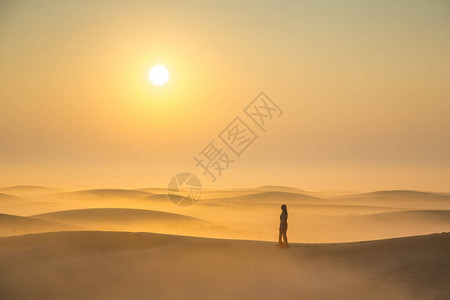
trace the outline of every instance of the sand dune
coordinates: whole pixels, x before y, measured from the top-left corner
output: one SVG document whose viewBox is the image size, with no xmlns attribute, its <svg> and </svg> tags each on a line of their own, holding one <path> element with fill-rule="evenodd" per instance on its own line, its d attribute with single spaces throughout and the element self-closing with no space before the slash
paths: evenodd
<svg viewBox="0 0 450 300">
<path fill-rule="evenodd" d="M 27 186 L 24 185 L 20 186 L 15 186 L 0 188 L 1 191 L 5 191 L 13 193 L 16 192 L 30 192 L 28 193 L 35 192 L 50 192 L 56 190 L 58 190 L 57 189 L 41 186 Z"/>
<path fill-rule="evenodd" d="M 414 210 L 410 211 L 406 211 L 390 212 L 374 214 L 368 215 L 363 218 L 370 218 L 380 220 L 394 220 L 399 221 L 405 218 L 412 218 L 417 221 L 424 220 L 431 222 L 446 222 L 450 223 L 450 210 Z M 361 218 L 360 216 L 355 218 Z"/>
<path fill-rule="evenodd" d="M 311 196 L 312 193 L 295 188 L 286 186 L 266 185 L 268 186 L 263 186 L 251 188 L 239 188 L 217 189 L 207 189 L 203 190 L 202 194 L 202 198 L 206 199 L 221 198 L 225 198 L 243 196 L 262 193 L 267 192 L 276 192 L 296 194 L 301 194 Z"/>
<path fill-rule="evenodd" d="M 200 235 L 213 232 L 216 230 L 224 230 L 225 226 L 220 226 L 200 219 L 178 214 L 165 212 L 139 209 L 115 208 L 95 208 L 93 209 L 84 209 L 63 211 L 41 214 L 32 216 L 33 218 L 57 222 L 79 226 L 86 226 L 93 229 L 101 230 L 137 231 L 158 232 L 184 234 L 190 235 L 195 234 Z"/>
<path fill-rule="evenodd" d="M 172 204 L 172 203 L 171 198 L 172 199 L 176 202 L 180 201 L 184 201 L 184 200 L 190 203 L 191 204 L 192 203 L 192 199 L 188 197 L 184 197 L 179 195 L 172 194 L 170 199 L 168 195 L 169 194 L 154 194 L 156 195 L 151 195 L 145 198 L 150 201 L 148 202 L 151 203 L 159 203 Z"/>
<path fill-rule="evenodd" d="M 176 298 L 219 299 L 277 298 L 298 299 L 438 299 L 443 298 L 450 292 L 446 280 L 449 276 L 450 234 L 443 234 L 387 240 L 378 239 L 450 231 L 450 197 L 443 194 L 405 191 L 385 191 L 341 197 L 327 197 L 287 187 L 266 186 L 246 189 L 206 190 L 198 204 L 188 208 L 178 207 L 169 200 L 164 189 L 127 190 L 123 189 L 96 189 L 59 193 L 38 191 L 35 195 L 29 192 L 22 198 L 12 196 L 7 193 L 0 194 L 0 214 L 0 231 L 0 290 L 0 299 L 172 299 Z M 291 242 L 342 242 L 368 240 L 378 241 L 335 244 L 295 244 L 289 249 L 274 248 L 274 242 L 259 242 L 250 240 L 273 241 L 277 239 L 281 204 L 287 204 L 289 210 L 288 235 Z M 206 239 L 198 237 L 233 238 L 234 240 Z M 21 236 L 27 233 L 40 233 Z"/>
<path fill-rule="evenodd" d="M 236 299 L 445 299 L 450 293 L 448 282 L 450 275 L 450 234 L 442 234 L 366 242 L 342 244 L 293 244 L 291 249 L 278 249 L 273 243 L 208 239 L 141 233 L 95 232 L 61 232 L 0 238 L 0 294 L 6 299 Z"/>
<path fill-rule="evenodd" d="M 35 196 L 48 194 L 53 193 L 59 191 L 61 191 L 61 189 L 52 188 L 41 186 L 12 186 L 10 187 L 0 188 L 0 191 L 9 194 L 16 196 L 23 197 Z"/>
<path fill-rule="evenodd" d="M 350 216 L 312 216 L 304 215 L 291 219 L 290 225 L 291 237 L 296 240 L 299 239 L 310 242 L 320 241 L 341 242 L 368 239 L 370 240 L 391 237 L 396 237 L 409 236 L 421 234 L 427 234 L 446 231 L 450 231 L 450 211 L 402 211 Z"/>
<path fill-rule="evenodd" d="M 22 200 L 21 198 L 14 196 L 2 193 L 0 193 L 0 205 L 8 204 L 13 203 L 21 202 Z"/>
<path fill-rule="evenodd" d="M 379 191 L 370 193 L 330 197 L 331 196 L 322 196 L 318 193 L 306 192 L 295 188 L 271 186 L 266 186 L 254 189 L 240 190 L 241 194 L 224 197 L 216 197 L 221 195 L 216 190 L 214 197 L 208 197 L 207 192 L 202 195 L 203 204 L 208 205 L 216 205 L 216 202 L 236 204 L 255 203 L 259 204 L 263 203 L 282 204 L 282 203 L 294 205 L 299 204 L 303 204 L 338 205 L 350 205 L 361 206 L 384 207 L 403 209 L 419 208 L 422 209 L 426 208 L 433 209 L 450 209 L 450 197 L 442 193 L 433 193 L 414 191 Z"/>
<path fill-rule="evenodd" d="M 405 208 L 382 206 L 356 205 L 348 204 L 338 204 L 322 202 L 319 204 L 289 203 L 285 202 L 289 205 L 289 211 L 292 213 L 311 214 L 320 216 L 335 215 L 340 215 L 345 216 L 374 214 L 379 213 L 388 212 L 410 210 Z M 279 211 L 281 203 L 276 203 L 276 201 L 270 202 L 262 202 L 255 203 L 255 201 L 240 201 L 227 203 L 226 201 L 222 202 L 212 201 L 214 199 L 210 199 L 206 200 L 199 201 L 199 206 L 230 208 L 233 209 L 238 209 L 255 210 L 255 213 L 264 210 Z"/>
<path fill-rule="evenodd" d="M 438 210 L 408 211 L 399 210 L 373 213 L 368 213 L 361 208 L 362 212 L 351 214 L 344 214 L 348 207 L 337 213 L 337 207 L 330 210 L 325 206 L 320 208 L 316 206 L 313 211 L 302 208 L 290 208 L 288 224 L 289 223 L 288 235 L 291 241 L 312 243 L 323 242 L 344 242 L 410 236 L 450 231 L 450 215 L 449 211 Z M 251 206 L 245 206 L 245 209 L 233 208 L 228 209 L 218 206 L 213 208 L 221 212 L 213 216 L 216 221 L 234 230 L 234 238 L 257 240 L 273 240 L 277 238 L 277 232 L 279 224 L 279 208 L 268 210 L 264 208 L 260 209 L 251 208 Z"/>
<path fill-rule="evenodd" d="M 98 207 L 133 207 L 145 201 L 147 197 L 152 195 L 152 193 L 141 191 L 122 189 L 89 189 L 91 190 L 71 191 L 72 192 L 56 193 L 45 198 L 57 202 L 61 202 L 73 204 L 78 204 L 86 206 L 87 208 Z M 41 202 L 45 200 L 41 198 Z"/>
<path fill-rule="evenodd" d="M 17 235 L 31 233 L 48 232 L 52 231 L 73 230 L 79 230 L 84 227 L 74 226 L 70 225 L 56 222 L 41 220 L 33 218 L 4 214 L 0 214 L 0 235 L 3 236 Z"/>
<path fill-rule="evenodd" d="M 402 208 L 396 208 L 380 206 L 354 205 L 347 205 L 325 204 L 297 204 L 289 203 L 289 209 L 292 213 L 311 214 L 319 216 L 345 216 L 364 215 L 382 213 L 386 212 L 401 211 L 406 210 Z M 278 209 L 280 205 L 277 203 L 270 203 L 263 206 L 265 208 Z M 255 206 L 249 203 L 248 207 Z"/>
<path fill-rule="evenodd" d="M 202 222 L 201 220 L 194 218 L 177 214 L 157 211 L 121 208 L 96 208 L 92 209 L 83 209 L 62 211 L 35 215 L 32 217 L 51 220 L 59 220 L 63 219 L 83 222 L 93 219 L 95 222 L 100 221 L 96 218 L 101 218 L 105 220 L 110 218 L 114 220 L 118 218 L 129 220 L 144 219 L 149 218 L 153 220 L 188 221 Z"/>
<path fill-rule="evenodd" d="M 311 196 L 297 193 L 284 192 L 274 191 L 269 192 L 264 192 L 249 194 L 233 197 L 213 199 L 209 200 L 212 202 L 216 202 L 218 201 L 232 203 L 243 203 L 247 202 L 262 203 L 276 203 L 280 204 L 311 203 L 319 203 L 323 202 L 323 199 L 316 197 Z"/>
<path fill-rule="evenodd" d="M 421 208 L 426 207 L 434 209 L 448 209 L 450 206 L 450 196 L 440 193 L 434 193 L 414 191 L 395 190 L 393 191 L 379 191 L 370 193 L 353 195 L 339 197 L 341 203 L 356 203 L 368 205 L 385 205 L 395 207 Z"/>
<path fill-rule="evenodd" d="M 450 210 L 450 202 L 444 194 L 403 191 L 385 191 L 341 197 L 325 198 L 302 194 L 300 189 L 275 186 L 265 186 L 257 188 L 247 188 L 216 190 L 207 190 L 209 199 L 205 196 L 195 205 L 188 208 L 178 207 L 170 201 L 165 193 L 156 194 L 145 191 L 118 189 L 94 189 L 44 195 L 38 199 L 5 198 L 14 200 L 4 202 L 0 199 L 0 213 L 24 216 L 52 213 L 53 221 L 92 228 L 98 230 L 142 231 L 224 238 L 236 238 L 254 240 L 272 240 L 276 238 L 281 204 L 287 204 L 289 209 L 289 236 L 292 242 L 345 242 L 366 239 L 374 239 L 416 235 L 447 231 L 449 218 L 445 211 Z M 164 218 L 158 218 L 153 211 L 165 212 Z M 180 217 L 176 219 L 169 217 L 171 213 Z M 416 197 L 414 201 L 408 201 L 412 197 Z M 441 210 L 444 214 L 439 214 L 436 210 Z M 235 195 L 230 197 L 223 197 L 223 195 Z M 40 215 L 39 218 L 49 217 Z"/>
<path fill-rule="evenodd" d="M 432 198 L 442 196 L 446 197 L 445 194 L 426 192 L 417 191 L 411 190 L 389 190 L 385 191 L 377 191 L 369 193 L 361 194 L 355 196 L 360 197 L 368 197 L 379 198 L 390 197 L 403 198 L 408 200 L 413 199 L 417 199 Z"/>
<path fill-rule="evenodd" d="M 150 193 L 148 192 L 132 190 L 118 189 L 90 189 L 92 190 L 87 190 L 71 192 L 64 193 L 58 194 L 59 197 L 66 198 L 86 199 L 87 198 L 111 198 L 115 199 L 120 198 L 142 198 L 150 195 Z"/>
<path fill-rule="evenodd" d="M 298 193 L 306 193 L 306 191 L 296 188 L 285 186 L 270 185 L 266 185 L 264 186 L 256 187 L 257 190 L 264 191 L 270 191 L 275 192 L 273 191 L 279 192 Z"/>
<path fill-rule="evenodd" d="M 308 192 L 295 188 L 283 186 L 260 186 L 262 187 L 248 188 L 239 188 L 217 189 L 203 189 L 201 198 L 205 200 L 211 199 L 222 198 L 239 197 L 247 195 L 262 193 L 267 192 L 276 192 L 295 193 L 307 195 L 311 196 L 313 193 Z M 143 188 L 141 189 L 137 189 L 135 190 L 150 192 L 156 194 L 163 195 L 167 195 L 167 189 L 161 188 Z"/>
<path fill-rule="evenodd" d="M 254 188 L 233 188 L 231 189 L 204 189 L 202 190 L 201 199 L 205 200 L 209 199 L 224 198 L 242 196 L 244 195 L 257 193 L 262 191 L 260 191 Z M 157 194 L 167 194 L 167 190 L 165 189 L 154 189 L 150 191 L 152 191 Z"/>
<path fill-rule="evenodd" d="M 132 190 L 139 191 L 143 191 L 149 193 L 160 194 L 167 193 L 167 188 L 137 188 L 139 189 L 134 189 Z"/>
<path fill-rule="evenodd" d="M 27 201 L 24 202 L 6 205 L 0 205 L 0 213 L 2 213 L 23 216 L 27 216 L 44 213 L 65 210 L 81 208 L 81 205 L 52 202 L 33 202 Z"/>
<path fill-rule="evenodd" d="M 402 222 L 405 220 L 413 220 L 418 223 L 425 222 L 429 224 L 434 222 L 439 224 L 446 225 L 450 224 L 450 210 L 411 210 L 407 211 L 402 211 L 388 212 L 372 214 L 363 215 L 341 216 L 327 216 L 327 220 L 335 219 L 343 222 L 346 221 L 351 222 L 361 220 L 370 220 L 376 222 Z M 447 228 L 443 227 L 444 231 Z"/>
<path fill-rule="evenodd" d="M 169 201 L 170 201 L 168 194 L 155 194 L 153 195 L 147 196 L 146 199 L 152 200 Z M 182 198 L 181 196 L 173 195 L 174 198 Z"/>
</svg>

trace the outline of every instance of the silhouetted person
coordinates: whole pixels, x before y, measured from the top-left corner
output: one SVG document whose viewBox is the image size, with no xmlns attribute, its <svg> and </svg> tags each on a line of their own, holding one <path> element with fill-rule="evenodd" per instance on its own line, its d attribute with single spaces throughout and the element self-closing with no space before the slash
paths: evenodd
<svg viewBox="0 0 450 300">
<path fill-rule="evenodd" d="M 286 205 L 283 204 L 281 207 L 282 212 L 280 216 L 279 238 L 279 247 L 290 247 L 287 240 L 287 229 L 288 225 L 287 222 L 288 214 Z"/>
</svg>

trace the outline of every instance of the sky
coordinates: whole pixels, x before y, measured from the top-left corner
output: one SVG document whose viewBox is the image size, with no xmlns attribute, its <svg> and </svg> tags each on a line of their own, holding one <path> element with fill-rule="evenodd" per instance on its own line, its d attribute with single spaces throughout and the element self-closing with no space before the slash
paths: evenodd
<svg viewBox="0 0 450 300">
<path fill-rule="evenodd" d="M 450 1 L 111 1 L 2 1 L 0 7 L 0 186 L 22 185 L 117 187 L 165 187 L 173 176 L 181 172 L 193 172 L 206 188 L 241 187 L 268 185 L 285 185 L 314 191 L 404 189 L 450 192 L 450 14 Z M 238 158 L 220 141 L 219 134 L 239 115 L 259 136 Z M 244 109 L 263 90 L 284 112 L 273 119 L 265 132 L 261 131 L 245 116 Z M 216 144 L 235 161 L 213 182 L 194 161 L 211 141 Z M 147 79 L 150 68 L 160 63 L 170 71 L 170 80 L 163 86 L 155 86 Z"/>
</svg>

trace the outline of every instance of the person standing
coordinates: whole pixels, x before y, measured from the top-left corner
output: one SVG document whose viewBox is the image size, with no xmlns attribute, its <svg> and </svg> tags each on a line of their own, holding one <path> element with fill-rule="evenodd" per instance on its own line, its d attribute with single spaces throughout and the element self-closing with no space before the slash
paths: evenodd
<svg viewBox="0 0 450 300">
<path fill-rule="evenodd" d="M 287 208 L 285 204 L 284 203 L 281 207 L 282 212 L 280 216 L 279 238 L 279 247 L 286 247 L 286 248 L 290 247 L 288 243 L 287 236 L 287 228 L 288 226 L 287 221 L 288 215 Z"/>
</svg>

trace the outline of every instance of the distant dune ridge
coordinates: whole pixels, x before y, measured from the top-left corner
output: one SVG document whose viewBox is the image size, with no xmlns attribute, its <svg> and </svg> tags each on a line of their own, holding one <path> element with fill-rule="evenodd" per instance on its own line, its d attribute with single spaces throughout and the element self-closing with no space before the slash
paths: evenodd
<svg viewBox="0 0 450 300">
<path fill-rule="evenodd" d="M 399 190 L 394 190 L 390 191 L 379 191 L 370 193 L 342 196 L 338 198 L 344 202 L 351 202 L 357 201 L 364 204 L 380 204 L 378 205 L 389 204 L 395 206 L 399 206 L 403 205 L 416 207 L 418 206 L 431 206 L 435 208 L 444 207 L 448 210 L 448 204 L 450 201 L 450 196 L 443 193 L 436 193 L 415 191 Z"/>
<path fill-rule="evenodd" d="M 153 193 L 147 192 L 134 190 L 114 189 L 92 189 L 90 190 L 86 190 L 70 192 L 62 193 L 57 196 L 60 196 L 70 198 L 75 198 L 79 199 L 88 198 L 140 198 L 147 197 Z"/>
<path fill-rule="evenodd" d="M 63 211 L 41 214 L 32 216 L 33 218 L 78 226 L 83 226 L 97 230 L 139 231 L 154 232 L 180 233 L 192 235 L 209 233 L 214 230 L 225 230 L 225 226 L 215 224 L 193 217 L 177 214 L 159 211 L 137 209 L 119 208 L 93 208 L 91 209 L 83 209 Z"/>
<path fill-rule="evenodd" d="M 208 222 L 195 218 L 166 212 L 136 209 L 118 208 L 95 208 L 91 209 L 84 209 L 61 211 L 36 215 L 32 216 L 35 218 L 56 221 L 82 223 L 86 224 L 91 222 L 95 224 L 99 222 L 107 222 L 115 223 L 126 222 L 128 225 L 131 222 L 138 222 L 143 220 L 150 221 L 169 221 L 173 220 L 177 221 L 188 222 L 203 224 Z"/>
<path fill-rule="evenodd" d="M 401 197 L 410 199 L 423 198 L 430 198 L 437 197 L 441 196 L 446 197 L 445 193 L 437 193 L 425 192 L 410 190 L 388 190 L 384 191 L 377 191 L 369 193 L 361 194 L 360 194 L 356 196 L 377 197 Z"/>
<path fill-rule="evenodd" d="M 296 188 L 286 186 L 268 185 L 264 185 L 266 186 L 261 186 L 256 188 L 257 190 L 275 192 L 281 192 L 296 193 L 300 193 L 305 194 L 303 193 L 308 193 L 307 191 Z"/>
<path fill-rule="evenodd" d="M 35 192 L 33 193 L 40 192 L 46 192 L 58 190 L 58 189 L 51 188 L 42 186 L 32 186 L 21 185 L 17 186 L 13 186 L 0 188 L 1 191 L 18 192 L 28 192 L 30 193 Z"/>
<path fill-rule="evenodd" d="M 41 187 L 20 186 L 0 190 L 0 299 L 171 299 L 184 298 L 207 299 L 301 299 L 444 299 L 450 292 L 447 279 L 450 275 L 450 235 L 441 233 L 450 231 L 450 198 L 447 194 L 413 191 L 382 191 L 364 194 L 314 193 L 290 187 L 270 186 L 247 188 L 204 190 L 199 203 L 190 207 L 179 207 L 170 202 L 165 188 L 64 190 Z M 288 236 L 292 246 L 289 250 L 276 247 L 281 204 L 288 204 Z"/>
<path fill-rule="evenodd" d="M 256 201 L 263 202 L 267 201 L 271 202 L 275 201 L 278 203 L 282 203 L 283 201 L 287 203 L 291 202 L 292 203 L 298 203 L 303 200 L 316 201 L 324 200 L 323 199 L 316 197 L 311 196 L 298 193 L 287 192 L 275 191 L 260 192 L 252 194 L 248 194 L 240 196 L 218 199 L 213 200 L 235 201 L 239 201 L 243 202 L 248 201 Z"/>
<path fill-rule="evenodd" d="M 52 188 L 40 186 L 10 186 L 12 187 L 8 187 L 0 188 L 0 193 L 4 193 L 16 196 L 22 197 L 33 196 L 44 195 L 61 191 L 61 189 Z"/>
<path fill-rule="evenodd" d="M 12 237 L 0 238 L 0 296 L 5 299 L 65 299 L 70 298 L 93 299 L 279 299 L 445 299 L 450 293 L 448 282 L 450 275 L 450 234 L 439 234 L 357 243 L 331 244 L 292 244 L 291 249 L 280 249 L 267 242 L 207 239 L 145 233 L 95 232 L 56 232 Z"/>
<path fill-rule="evenodd" d="M 179 207 L 170 202 L 165 188 L 117 189 L 93 189 L 73 191 L 37 186 L 18 186 L 0 189 L 9 192 L 22 193 L 23 198 L 0 192 L 0 213 L 34 218 L 56 222 L 62 225 L 83 227 L 88 229 L 103 230 L 138 231 L 196 235 L 211 237 L 262 240 L 276 240 L 280 204 L 287 204 L 289 212 L 289 237 L 294 242 L 340 242 L 406 236 L 446 231 L 450 231 L 449 215 L 450 207 L 450 196 L 445 194 L 415 191 L 381 191 L 363 194 L 352 194 L 346 196 L 314 193 L 295 188 L 283 186 L 265 186 L 249 188 L 205 189 L 198 204 L 188 208 Z M 3 234 L 20 234 L 27 233 L 25 225 L 21 230 L 11 231 L 3 231 Z M 60 230 L 55 226 L 48 229 Z"/>
<path fill-rule="evenodd" d="M 20 201 L 21 199 L 21 198 L 14 196 L 2 193 L 0 193 L 0 205 L 2 205 L 12 203 L 16 203 Z"/>
<path fill-rule="evenodd" d="M 29 216 L 35 214 L 50 212 L 72 209 L 81 207 L 80 205 L 57 202 L 28 201 L 22 200 L 23 201 L 8 204 L 4 203 L 5 204 L 0 204 L 0 211 L 7 214 L 22 216 Z"/>
<path fill-rule="evenodd" d="M 154 194 L 163 194 L 167 193 L 167 188 L 140 188 L 136 189 L 133 189 L 137 191 L 142 191 Z"/>
<path fill-rule="evenodd" d="M 69 230 L 79 230 L 84 228 L 79 226 L 74 226 L 62 223 L 55 222 L 26 217 L 16 216 L 14 215 L 0 214 L 0 236 L 21 235 L 21 234 L 34 233 L 54 231 Z"/>
</svg>

